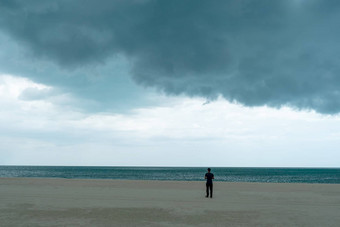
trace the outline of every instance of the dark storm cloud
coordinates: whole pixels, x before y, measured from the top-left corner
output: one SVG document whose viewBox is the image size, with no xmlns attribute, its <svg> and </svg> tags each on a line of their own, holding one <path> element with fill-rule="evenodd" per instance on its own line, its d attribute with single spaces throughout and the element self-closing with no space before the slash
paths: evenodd
<svg viewBox="0 0 340 227">
<path fill-rule="evenodd" d="M 2 30 L 9 34 L 22 45 L 30 49 L 38 58 L 51 60 L 66 68 L 73 69 L 88 65 L 109 64 L 108 60 L 113 56 L 122 55 L 131 61 L 132 65 L 131 71 L 136 81 L 141 84 L 158 88 L 170 94 L 179 94 L 184 93 L 191 96 L 201 96 L 213 99 L 220 95 L 231 101 L 236 101 L 248 106 L 267 105 L 277 107 L 287 105 L 298 108 L 311 109 L 324 113 L 338 113 L 340 109 L 340 56 L 339 34 L 340 2 L 335 0 L 289 0 L 275 1 L 269 0 L 255 1 L 245 0 L 223 1 L 184 0 L 160 1 L 87 1 L 83 0 L 35 1 L 0 1 L 0 23 Z"/>
</svg>

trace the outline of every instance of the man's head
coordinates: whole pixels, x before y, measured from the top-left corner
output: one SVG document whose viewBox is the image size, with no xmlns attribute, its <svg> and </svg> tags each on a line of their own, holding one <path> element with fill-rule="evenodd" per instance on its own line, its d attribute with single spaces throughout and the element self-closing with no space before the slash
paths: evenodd
<svg viewBox="0 0 340 227">
<path fill-rule="evenodd" d="M 210 168 L 207 169 L 209 173 L 211 170 Z"/>
</svg>

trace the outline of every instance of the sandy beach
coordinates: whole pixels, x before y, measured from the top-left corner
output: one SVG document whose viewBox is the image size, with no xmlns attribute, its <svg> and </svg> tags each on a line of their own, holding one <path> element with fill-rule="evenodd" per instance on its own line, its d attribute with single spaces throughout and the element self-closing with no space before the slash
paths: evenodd
<svg viewBox="0 0 340 227">
<path fill-rule="evenodd" d="M 116 180 L 51 179 L 22 178 L 0 178 L 0 226 L 340 226 L 340 184 L 285 184 L 263 183 L 240 183 L 214 182 L 214 198 L 205 198 L 205 182 L 144 181 Z"/>
</svg>

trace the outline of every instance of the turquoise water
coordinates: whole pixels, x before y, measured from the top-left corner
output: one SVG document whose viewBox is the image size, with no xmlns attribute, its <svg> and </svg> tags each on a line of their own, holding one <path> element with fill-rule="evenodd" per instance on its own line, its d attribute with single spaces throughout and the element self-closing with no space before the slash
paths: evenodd
<svg viewBox="0 0 340 227">
<path fill-rule="evenodd" d="M 202 181 L 206 172 L 206 168 L 194 167 L 94 167 L 50 166 L 0 166 L 0 177 L 24 177 L 59 178 L 98 179 L 118 179 L 141 180 L 162 180 L 185 181 Z M 323 183 L 340 184 L 340 168 L 224 168 L 220 167 L 211 169 L 215 176 L 215 181 L 236 182 L 262 182 L 285 183 Z"/>
</svg>

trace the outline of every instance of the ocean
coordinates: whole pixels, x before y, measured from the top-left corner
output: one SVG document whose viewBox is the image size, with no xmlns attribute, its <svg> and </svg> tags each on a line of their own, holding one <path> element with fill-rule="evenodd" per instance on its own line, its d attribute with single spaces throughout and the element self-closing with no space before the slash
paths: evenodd
<svg viewBox="0 0 340 227">
<path fill-rule="evenodd" d="M 80 179 L 114 179 L 137 180 L 159 180 L 182 181 L 204 181 L 204 176 L 206 172 L 206 168 L 196 167 L 105 167 L 71 166 L 0 166 L 0 177 L 22 177 L 45 178 L 57 178 Z M 315 183 L 340 184 L 340 168 L 258 168 L 216 167 L 211 169 L 215 176 L 215 181 L 234 182 L 257 182 L 280 183 Z"/>
</svg>

